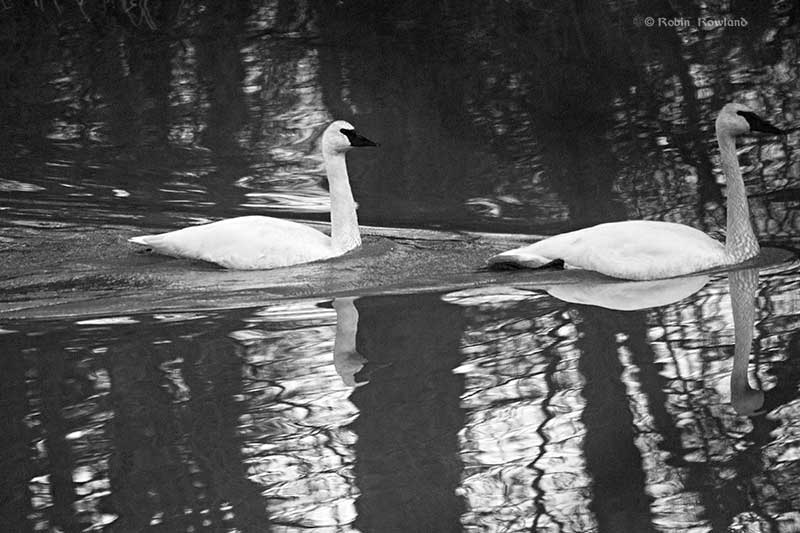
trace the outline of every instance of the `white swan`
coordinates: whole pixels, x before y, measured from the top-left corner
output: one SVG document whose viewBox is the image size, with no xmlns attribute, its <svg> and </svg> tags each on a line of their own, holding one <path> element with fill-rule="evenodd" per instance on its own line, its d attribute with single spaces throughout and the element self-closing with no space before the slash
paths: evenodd
<svg viewBox="0 0 800 533">
<path fill-rule="evenodd" d="M 159 254 L 209 261 L 230 269 L 249 270 L 276 268 L 336 257 L 360 246 L 361 242 L 355 204 L 349 183 L 345 155 L 353 147 L 378 145 L 357 133 L 354 127 L 346 121 L 334 121 L 323 133 L 321 146 L 330 192 L 331 214 L 331 236 L 305 225 L 283 219 L 263 216 L 244 216 L 186 228 L 162 234 L 133 237 L 128 242 L 148 247 Z"/>
<path fill-rule="evenodd" d="M 727 239 L 724 245 L 695 228 L 675 223 L 655 221 L 628 221 L 607 223 L 551 237 L 530 245 L 501 253 L 489 259 L 489 265 L 534 268 L 546 266 L 556 261 L 563 261 L 565 267 L 596 271 L 612 277 L 635 280 L 649 280 L 673 277 L 738 263 L 757 255 L 759 247 L 751 226 L 745 188 L 736 154 L 735 137 L 755 131 L 777 134 L 786 133 L 767 123 L 743 105 L 731 103 L 724 106 L 718 115 L 715 126 L 720 152 L 722 169 L 727 181 Z"/>
</svg>

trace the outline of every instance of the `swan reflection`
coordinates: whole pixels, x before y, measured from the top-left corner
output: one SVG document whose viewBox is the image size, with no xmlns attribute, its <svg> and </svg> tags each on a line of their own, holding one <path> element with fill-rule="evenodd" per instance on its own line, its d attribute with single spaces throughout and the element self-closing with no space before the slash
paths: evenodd
<svg viewBox="0 0 800 533">
<path fill-rule="evenodd" d="M 354 387 L 366 383 L 366 380 L 359 380 L 356 376 L 367 360 L 359 354 L 356 348 L 356 337 L 358 325 L 358 312 L 354 304 L 355 297 L 342 297 L 334 299 L 332 304 L 336 312 L 336 329 L 333 358 L 334 366 L 337 373 L 341 378 L 345 385 Z"/>
<path fill-rule="evenodd" d="M 697 292 L 708 283 L 710 277 L 706 275 L 683 277 L 649 281 L 621 281 L 598 283 L 589 281 L 572 284 L 556 285 L 545 289 L 551 296 L 567 302 L 602 307 L 609 309 L 627 311 L 658 307 L 680 301 Z"/>
<path fill-rule="evenodd" d="M 699 292 L 710 280 L 709 274 L 649 281 L 612 280 L 606 277 L 591 274 L 572 281 L 541 287 L 540 290 L 557 299 L 574 304 L 592 306 L 618 311 L 635 311 L 665 306 L 679 302 Z M 758 285 L 759 271 L 757 267 L 728 272 L 735 341 L 732 371 L 730 377 L 731 405 L 738 414 L 749 416 L 762 414 L 774 407 L 764 392 L 751 386 L 748 377 L 748 366 L 753 337 L 753 329 L 756 317 L 755 306 L 755 296 Z M 486 287 L 453 292 L 442 296 L 445 301 L 461 305 L 472 306 L 486 303 L 530 298 L 534 291 L 527 288 Z"/>
<path fill-rule="evenodd" d="M 733 312 L 735 343 L 733 368 L 730 381 L 731 393 L 731 404 L 737 413 L 747 416 L 761 414 L 765 403 L 765 395 L 762 390 L 751 388 L 748 377 L 748 367 L 753 338 L 753 330 L 755 319 L 755 295 L 758 285 L 758 268 L 752 268 L 729 272 L 730 293 Z"/>
<path fill-rule="evenodd" d="M 569 279 L 563 282 L 531 288 L 523 287 L 493 286 L 450 292 L 443 297 L 445 301 L 465 305 L 472 305 L 485 301 L 513 298 L 528 298 L 532 291 L 543 291 L 560 300 L 575 304 L 595 306 L 613 310 L 630 311 L 663 306 L 680 301 L 694 294 L 704 287 L 711 278 L 707 275 L 699 275 L 647 281 L 638 281 L 620 280 L 593 273 L 585 273 L 581 272 L 576 279 Z"/>
</svg>

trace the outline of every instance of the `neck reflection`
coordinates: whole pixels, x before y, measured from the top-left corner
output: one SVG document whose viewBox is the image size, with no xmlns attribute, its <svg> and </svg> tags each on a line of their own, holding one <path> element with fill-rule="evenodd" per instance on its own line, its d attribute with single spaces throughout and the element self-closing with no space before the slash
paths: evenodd
<svg viewBox="0 0 800 533">
<path fill-rule="evenodd" d="M 341 297 L 333 300 L 332 304 L 336 312 L 336 329 L 333 359 L 335 369 L 345 385 L 353 387 L 366 383 L 364 379 L 357 377 L 357 375 L 367 360 L 357 352 L 356 339 L 359 315 L 355 305 L 355 297 Z"/>
<path fill-rule="evenodd" d="M 753 330 L 755 319 L 755 294 L 758 284 L 758 268 L 731 271 L 729 277 L 731 301 L 733 313 L 735 336 L 734 359 L 730 382 L 731 392 L 731 404 L 737 413 L 747 416 L 759 414 L 765 402 L 764 392 L 750 386 L 748 375 L 749 358 L 753 339 Z"/>
<path fill-rule="evenodd" d="M 638 310 L 662 306 L 678 302 L 698 292 L 708 283 L 710 275 L 693 276 L 641 282 L 625 281 L 600 282 L 589 280 L 547 287 L 546 291 L 552 296 L 567 302 L 625 311 Z M 737 413 L 746 416 L 760 414 L 765 402 L 764 392 L 750 386 L 748 378 L 748 367 L 753 338 L 753 327 L 756 319 L 755 306 L 755 296 L 758 285 L 758 267 L 730 271 L 729 279 L 735 341 L 733 367 L 730 380 L 731 394 L 731 404 Z"/>
</svg>

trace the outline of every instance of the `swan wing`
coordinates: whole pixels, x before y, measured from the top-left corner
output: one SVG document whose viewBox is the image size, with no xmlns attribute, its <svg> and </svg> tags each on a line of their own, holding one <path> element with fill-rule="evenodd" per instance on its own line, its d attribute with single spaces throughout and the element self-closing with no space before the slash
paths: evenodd
<svg viewBox="0 0 800 533">
<path fill-rule="evenodd" d="M 227 268 L 248 270 L 274 268 L 329 258 L 335 255 L 328 236 L 308 226 L 283 219 L 261 216 L 244 216 L 182 229 L 162 234 L 131 237 L 130 242 L 152 248 L 157 253 L 177 257 L 196 259 L 215 263 Z"/>
<path fill-rule="evenodd" d="M 537 268 L 559 260 L 563 261 L 566 267 L 595 271 L 617 278 L 637 280 L 650 280 L 684 275 L 712 268 L 726 263 L 724 246 L 701 231 L 681 224 L 656 221 L 625 221 L 603 224 L 551 237 L 530 245 L 498 254 L 490 259 L 490 265 L 507 264 L 530 268 Z"/>
</svg>

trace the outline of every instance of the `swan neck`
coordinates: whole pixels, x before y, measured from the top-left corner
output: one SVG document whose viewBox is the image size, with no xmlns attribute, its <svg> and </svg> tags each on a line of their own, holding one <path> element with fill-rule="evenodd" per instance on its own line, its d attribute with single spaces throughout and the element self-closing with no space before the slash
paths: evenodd
<svg viewBox="0 0 800 533">
<path fill-rule="evenodd" d="M 336 311 L 337 321 L 333 360 L 336 371 L 347 386 L 355 387 L 364 382 L 356 378 L 356 374 L 362 369 L 366 361 L 357 351 L 358 312 L 354 304 L 356 298 L 350 297 L 334 299 L 333 306 Z"/>
<path fill-rule="evenodd" d="M 759 251 L 759 246 L 752 228 L 746 191 L 738 161 L 734 136 L 719 131 L 717 136 L 720 152 L 721 167 L 727 183 L 727 237 L 725 247 L 727 259 L 731 263 L 738 263 L 755 256 Z"/>
<path fill-rule="evenodd" d="M 360 246 L 361 242 L 355 203 L 350 186 L 344 153 L 324 153 L 326 171 L 330 192 L 331 216 L 331 235 L 332 245 L 336 253 L 341 254 Z"/>
</svg>

